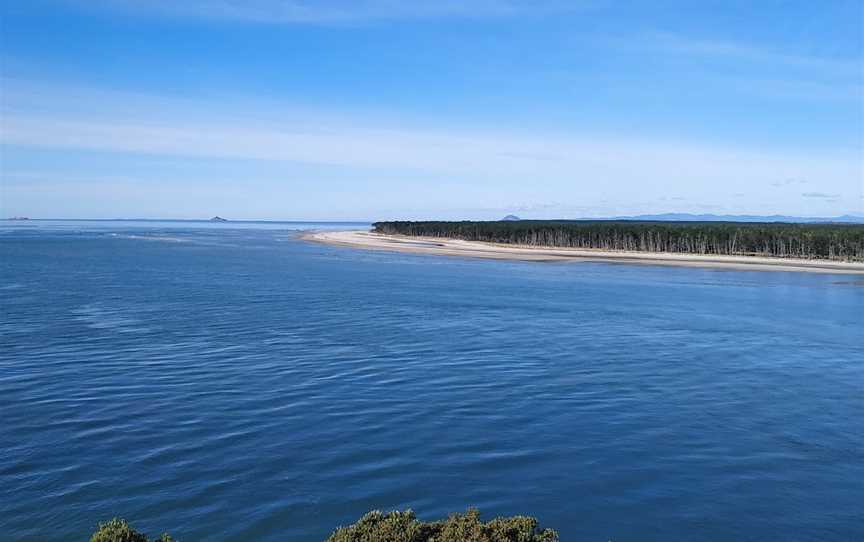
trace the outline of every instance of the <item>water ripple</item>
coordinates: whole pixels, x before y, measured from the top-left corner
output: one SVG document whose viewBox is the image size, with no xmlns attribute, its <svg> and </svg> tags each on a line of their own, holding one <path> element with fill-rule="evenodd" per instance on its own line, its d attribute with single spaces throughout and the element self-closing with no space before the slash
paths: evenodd
<svg viewBox="0 0 864 542">
<path fill-rule="evenodd" d="M 800 540 L 864 540 L 860 515 L 864 481 L 864 290 L 827 275 L 732 272 L 596 264 L 561 265 L 463 260 L 362 252 L 302 243 L 290 231 L 149 226 L 108 229 L 77 226 L 54 231 L 43 227 L 3 232 L 0 242 L 0 483 L 0 532 L 12 539 L 85 539 L 97 521 L 120 514 L 152 534 L 168 529 L 184 540 L 323 540 L 333 527 L 353 521 L 368 509 L 413 507 L 429 519 L 474 504 L 490 514 L 530 513 L 560 530 L 565 540 L 782 538 Z"/>
</svg>

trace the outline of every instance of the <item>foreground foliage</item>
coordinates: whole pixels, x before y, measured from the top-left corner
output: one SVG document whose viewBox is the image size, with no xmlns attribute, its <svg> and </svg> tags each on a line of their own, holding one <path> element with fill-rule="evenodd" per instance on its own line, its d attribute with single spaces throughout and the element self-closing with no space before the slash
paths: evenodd
<svg viewBox="0 0 864 542">
<path fill-rule="evenodd" d="M 100 523 L 97 530 L 91 537 L 90 542 L 148 542 L 148 537 L 132 528 L 125 519 L 115 518 L 105 523 Z M 153 542 L 175 542 L 171 536 L 165 533 Z"/>
<path fill-rule="evenodd" d="M 445 520 L 427 523 L 419 521 L 412 511 L 394 511 L 386 514 L 376 511 L 368 513 L 352 526 L 338 528 L 326 542 L 520 542 L 558 542 L 558 534 L 550 529 L 539 529 L 537 519 L 524 516 L 516 516 L 505 518 L 497 518 L 485 523 L 481 521 L 479 512 L 474 508 L 463 514 L 452 514 Z"/>
<path fill-rule="evenodd" d="M 822 259 L 846 261 L 864 261 L 864 224 L 809 224 L 775 223 L 595 221 L 565 221 L 419 222 L 396 221 L 374 223 L 374 230 L 380 233 L 435 237 L 531 246 L 535 246 L 697 254 L 708 255 L 752 255 L 791 258 Z"/>
<path fill-rule="evenodd" d="M 558 542 L 558 534 L 550 529 L 539 529 L 537 520 L 531 517 L 519 516 L 496 518 L 485 523 L 481 521 L 479 512 L 474 508 L 462 514 L 452 514 L 445 520 L 433 522 L 420 522 L 412 510 L 383 513 L 376 510 L 365 515 L 356 523 L 347 527 L 339 527 L 325 542 Z M 147 537 L 134 529 L 123 519 L 115 518 L 99 525 L 97 530 L 91 537 L 90 542 L 149 542 Z M 164 534 L 152 542 L 176 542 L 170 535 Z"/>
</svg>

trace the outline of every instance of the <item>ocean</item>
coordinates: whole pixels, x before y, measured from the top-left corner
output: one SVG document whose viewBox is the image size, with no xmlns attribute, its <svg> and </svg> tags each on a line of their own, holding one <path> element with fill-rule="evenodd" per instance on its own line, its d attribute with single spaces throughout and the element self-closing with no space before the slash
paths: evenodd
<svg viewBox="0 0 864 542">
<path fill-rule="evenodd" d="M 119 515 L 153 536 L 167 530 L 182 541 L 323 541 L 335 527 L 353 522 L 367 511 L 411 508 L 427 521 L 474 505 L 485 517 L 524 513 L 559 531 L 563 541 L 744 540 L 863 540 L 864 525 L 864 281 L 854 276 L 660 267 L 606 263 L 535 263 L 479 260 L 366 251 L 320 245 L 298 239 L 301 229 L 369 227 L 355 224 L 162 222 L 2 221 L 0 233 L 0 540 L 88 540 L 97 523 Z"/>
</svg>

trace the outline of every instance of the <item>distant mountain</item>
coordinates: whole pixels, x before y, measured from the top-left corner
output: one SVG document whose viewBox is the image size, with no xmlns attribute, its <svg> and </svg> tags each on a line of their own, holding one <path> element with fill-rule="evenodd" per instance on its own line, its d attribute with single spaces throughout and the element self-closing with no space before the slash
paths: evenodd
<svg viewBox="0 0 864 542">
<path fill-rule="evenodd" d="M 507 215 L 500 220 L 505 221 L 517 221 L 521 220 L 521 218 L 515 215 L 509 214 Z"/>
<path fill-rule="evenodd" d="M 801 217 L 781 215 L 724 215 L 676 213 L 663 213 L 665 214 L 647 215 L 625 216 L 614 217 L 611 219 L 620 220 L 665 221 L 691 221 L 712 222 L 716 221 L 731 222 L 777 222 L 800 223 L 847 223 L 864 224 L 864 216 L 846 215 L 835 217 Z"/>
<path fill-rule="evenodd" d="M 228 220 L 219 216 L 215 216 L 211 218 L 210 221 L 215 222 L 227 222 Z"/>
</svg>

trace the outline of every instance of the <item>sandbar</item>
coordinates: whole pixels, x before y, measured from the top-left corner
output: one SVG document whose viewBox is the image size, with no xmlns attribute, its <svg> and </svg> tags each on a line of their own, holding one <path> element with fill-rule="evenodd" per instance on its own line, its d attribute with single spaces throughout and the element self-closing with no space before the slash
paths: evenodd
<svg viewBox="0 0 864 542">
<path fill-rule="evenodd" d="M 431 237 L 416 237 L 397 235 L 386 235 L 368 231 L 352 230 L 348 231 L 311 231 L 303 234 L 302 239 L 325 244 L 361 249 L 391 251 L 418 254 L 539 262 L 586 262 L 595 261 L 634 264 L 664 265 L 764 271 L 785 271 L 864 275 L 864 263 L 751 256 L 740 256 L 681 254 L 649 252 L 613 251 L 597 249 L 582 249 L 547 247 L 535 247 Z"/>
</svg>

